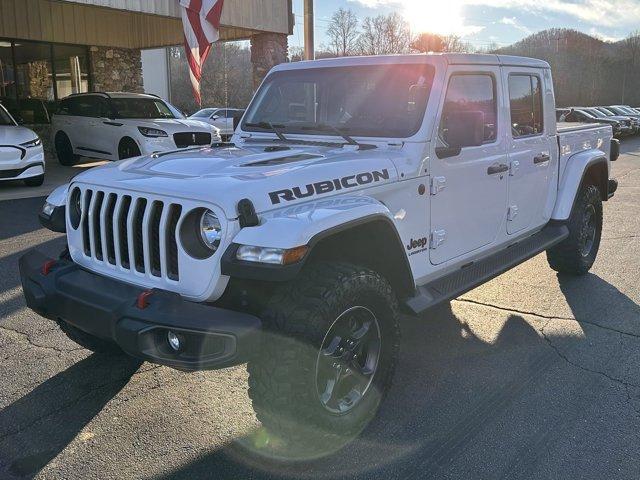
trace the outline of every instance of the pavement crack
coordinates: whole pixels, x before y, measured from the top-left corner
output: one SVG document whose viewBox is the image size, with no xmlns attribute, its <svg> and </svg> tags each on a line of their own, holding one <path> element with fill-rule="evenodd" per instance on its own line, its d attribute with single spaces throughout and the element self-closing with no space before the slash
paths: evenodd
<svg viewBox="0 0 640 480">
<path fill-rule="evenodd" d="M 540 332 L 548 345 L 565 363 L 585 372 L 599 375 L 607 379 L 613 383 L 624 387 L 626 398 L 626 403 L 634 410 L 637 415 L 640 415 L 640 409 L 636 407 L 633 403 L 631 394 L 629 390 L 631 388 L 640 388 L 640 385 L 629 382 L 599 370 L 596 370 L 585 366 L 572 360 L 556 345 L 552 341 L 546 333 L 545 330 L 554 319 L 550 319 L 540 328 Z"/>
<path fill-rule="evenodd" d="M 82 347 L 68 348 L 62 348 L 49 345 L 45 345 L 37 343 L 30 335 L 16 329 L 11 328 L 4 326 L 0 326 L 0 330 L 12 333 L 18 336 L 27 342 L 31 346 L 37 348 L 55 352 L 60 355 L 84 349 Z M 58 329 L 55 327 L 44 331 L 37 334 L 39 335 L 50 332 Z"/>
<path fill-rule="evenodd" d="M 587 320 L 580 320 L 573 317 L 551 316 L 529 311 L 516 309 L 509 307 L 509 308 L 495 304 L 487 303 L 465 298 L 458 298 L 453 301 L 473 304 L 486 307 L 492 308 L 510 313 L 533 316 L 547 320 L 556 320 L 577 322 L 579 324 L 583 324 L 592 326 L 615 333 L 636 338 L 640 338 L 640 334 L 638 334 L 618 329 Z"/>
<path fill-rule="evenodd" d="M 18 428 L 8 432 L 0 437 L 0 442 L 3 442 L 7 439 L 16 435 L 19 435 L 43 420 L 51 416 L 61 412 L 79 403 L 87 397 L 101 390 L 120 383 L 125 380 L 130 381 L 133 377 L 154 371 L 155 370 L 162 367 L 161 365 L 156 365 L 151 368 L 133 373 L 132 375 L 116 378 L 101 384 L 93 386 L 80 395 L 72 399 L 55 409 L 47 411 L 43 413 L 26 424 L 21 426 Z M 160 387 L 153 385 L 155 386 L 148 390 L 153 390 Z"/>
</svg>

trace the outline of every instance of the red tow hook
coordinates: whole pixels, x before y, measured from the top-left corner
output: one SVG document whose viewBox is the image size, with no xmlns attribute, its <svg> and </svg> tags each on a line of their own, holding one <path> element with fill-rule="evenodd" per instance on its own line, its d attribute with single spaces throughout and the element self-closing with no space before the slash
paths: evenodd
<svg viewBox="0 0 640 480">
<path fill-rule="evenodd" d="M 137 308 L 142 310 L 148 307 L 149 305 L 149 298 L 152 296 L 153 292 L 152 290 L 146 290 L 138 295 L 136 303 Z"/>
<path fill-rule="evenodd" d="M 41 269 L 41 273 L 43 276 L 47 276 L 51 271 L 54 266 L 56 265 L 57 261 L 55 260 L 48 260 L 42 265 Z"/>
</svg>

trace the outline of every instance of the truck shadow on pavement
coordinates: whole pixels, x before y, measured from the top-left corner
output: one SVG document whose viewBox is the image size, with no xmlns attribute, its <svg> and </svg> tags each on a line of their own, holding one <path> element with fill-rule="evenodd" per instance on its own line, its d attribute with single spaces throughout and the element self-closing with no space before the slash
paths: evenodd
<svg viewBox="0 0 640 480">
<path fill-rule="evenodd" d="M 15 402 L 0 411 L 0 478 L 32 478 L 64 449 L 127 383 L 142 363 L 124 356 L 114 356 L 106 359 L 104 355 L 92 354 L 49 379 Z"/>
<path fill-rule="evenodd" d="M 544 340 L 524 318 L 518 315 L 509 315 L 497 337 L 491 342 L 482 340 L 452 312 L 451 305 L 447 304 L 431 312 L 428 318 L 415 321 L 408 317 L 404 323 L 401 356 L 393 386 L 379 416 L 358 438 L 341 450 L 324 458 L 296 463 L 270 459 L 257 449 L 251 452 L 251 435 L 202 455 L 195 461 L 167 474 L 153 478 L 166 480 L 212 478 L 250 478 L 257 479 L 290 478 L 411 478 L 436 478 L 439 471 L 464 450 L 486 424 L 500 417 L 503 408 L 510 404 L 558 359 L 549 353 Z"/>
<path fill-rule="evenodd" d="M 477 468 L 484 471 L 478 478 L 535 478 L 540 444 L 563 440 L 553 427 L 542 428 L 536 421 L 553 426 L 559 421 L 572 422 L 582 413 L 560 390 L 545 390 L 535 399 L 543 382 L 566 382 L 559 369 L 566 364 L 549 346 L 535 321 L 517 314 L 495 313 L 493 334 L 482 331 L 481 305 L 463 316 L 474 320 L 471 326 L 453 312 L 451 304 L 446 304 L 419 319 L 404 318 L 401 354 L 394 385 L 378 417 L 359 437 L 343 449 L 324 458 L 295 463 L 284 462 L 266 457 L 255 444 L 251 434 L 202 454 L 194 461 L 153 479 L 243 478 L 264 479 L 288 478 L 438 478 L 473 448 L 485 448 L 487 457 Z M 32 478 L 70 444 L 105 406 L 120 392 L 140 366 L 140 362 L 120 356 L 111 358 L 93 354 L 46 381 L 0 412 L 0 477 Z M 610 284 L 594 275 L 580 278 L 557 277 L 577 320 L 610 324 L 624 318 L 638 327 L 640 307 Z M 493 444 L 483 444 L 486 429 L 502 423 L 507 413 L 532 417 L 535 424 L 512 425 L 497 438 L 505 446 L 497 450 Z M 569 349 L 585 343 L 585 337 L 557 338 Z M 522 476 L 522 469 L 533 471 L 533 477 Z M 517 466 L 520 475 L 512 475 Z"/>
<path fill-rule="evenodd" d="M 196 460 L 167 474 L 152 478 L 165 480 L 219 478 L 273 479 L 278 478 L 440 478 L 448 473 L 454 478 L 538 478 L 541 465 L 551 460 L 546 452 L 555 445 L 565 444 L 565 438 L 555 426 L 583 424 L 589 414 L 576 406 L 575 394 L 593 388 L 590 378 L 578 374 L 550 345 L 558 341 L 566 351 L 578 350 L 598 339 L 572 335 L 547 338 L 541 333 L 549 319 L 508 314 L 496 337 L 488 341 L 475 334 L 482 320 L 478 319 L 472 328 L 454 314 L 450 304 L 446 304 L 418 321 L 404 321 L 401 355 L 394 384 L 378 418 L 358 438 L 341 450 L 324 458 L 295 464 L 270 459 L 246 446 L 252 442 L 250 436 L 203 454 Z M 594 274 L 579 278 L 558 276 L 560 286 L 578 322 L 603 323 L 605 328 L 615 328 L 615 323 L 624 320 L 628 329 L 634 328 L 640 333 L 640 307 L 612 285 Z M 482 452 L 476 463 L 466 464 L 459 477 L 449 471 L 455 463 L 458 469 L 471 449 Z M 489 440 L 485 438 L 487 429 L 499 429 L 502 424 L 510 425 Z M 600 408 L 591 398 L 586 398 L 585 410 Z"/>
</svg>

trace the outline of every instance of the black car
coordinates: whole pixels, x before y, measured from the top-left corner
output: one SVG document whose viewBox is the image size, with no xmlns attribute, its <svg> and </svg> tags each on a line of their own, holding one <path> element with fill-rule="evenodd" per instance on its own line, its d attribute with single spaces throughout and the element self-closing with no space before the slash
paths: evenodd
<svg viewBox="0 0 640 480">
<path fill-rule="evenodd" d="M 564 109 L 564 111 L 568 110 L 568 112 L 562 114 L 561 118 L 559 120 L 568 122 L 589 123 L 597 123 L 608 124 L 612 126 L 614 136 L 617 137 L 630 132 L 630 127 L 624 128 L 619 121 L 606 118 L 601 118 L 590 112 L 588 108 L 581 108 L 573 107 L 575 108 Z"/>
</svg>

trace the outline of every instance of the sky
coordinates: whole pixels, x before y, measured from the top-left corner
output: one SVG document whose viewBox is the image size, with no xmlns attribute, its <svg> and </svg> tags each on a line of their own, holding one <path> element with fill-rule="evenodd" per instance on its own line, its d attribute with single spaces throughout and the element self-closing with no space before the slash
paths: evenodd
<svg viewBox="0 0 640 480">
<path fill-rule="evenodd" d="M 630 33 L 640 28 L 640 0 L 315 0 L 316 23 L 315 27 L 317 47 L 327 43 L 326 29 L 332 14 L 340 7 L 352 9 L 361 18 L 398 11 L 408 20 L 414 33 L 425 31 L 443 34 L 457 34 L 477 48 L 495 44 L 499 46 L 509 45 L 535 32 L 549 28 L 560 27 L 572 28 L 611 41 L 623 39 Z M 296 27 L 290 41 L 290 46 L 303 46 L 303 0 L 293 0 L 294 13 L 296 17 Z"/>
</svg>

